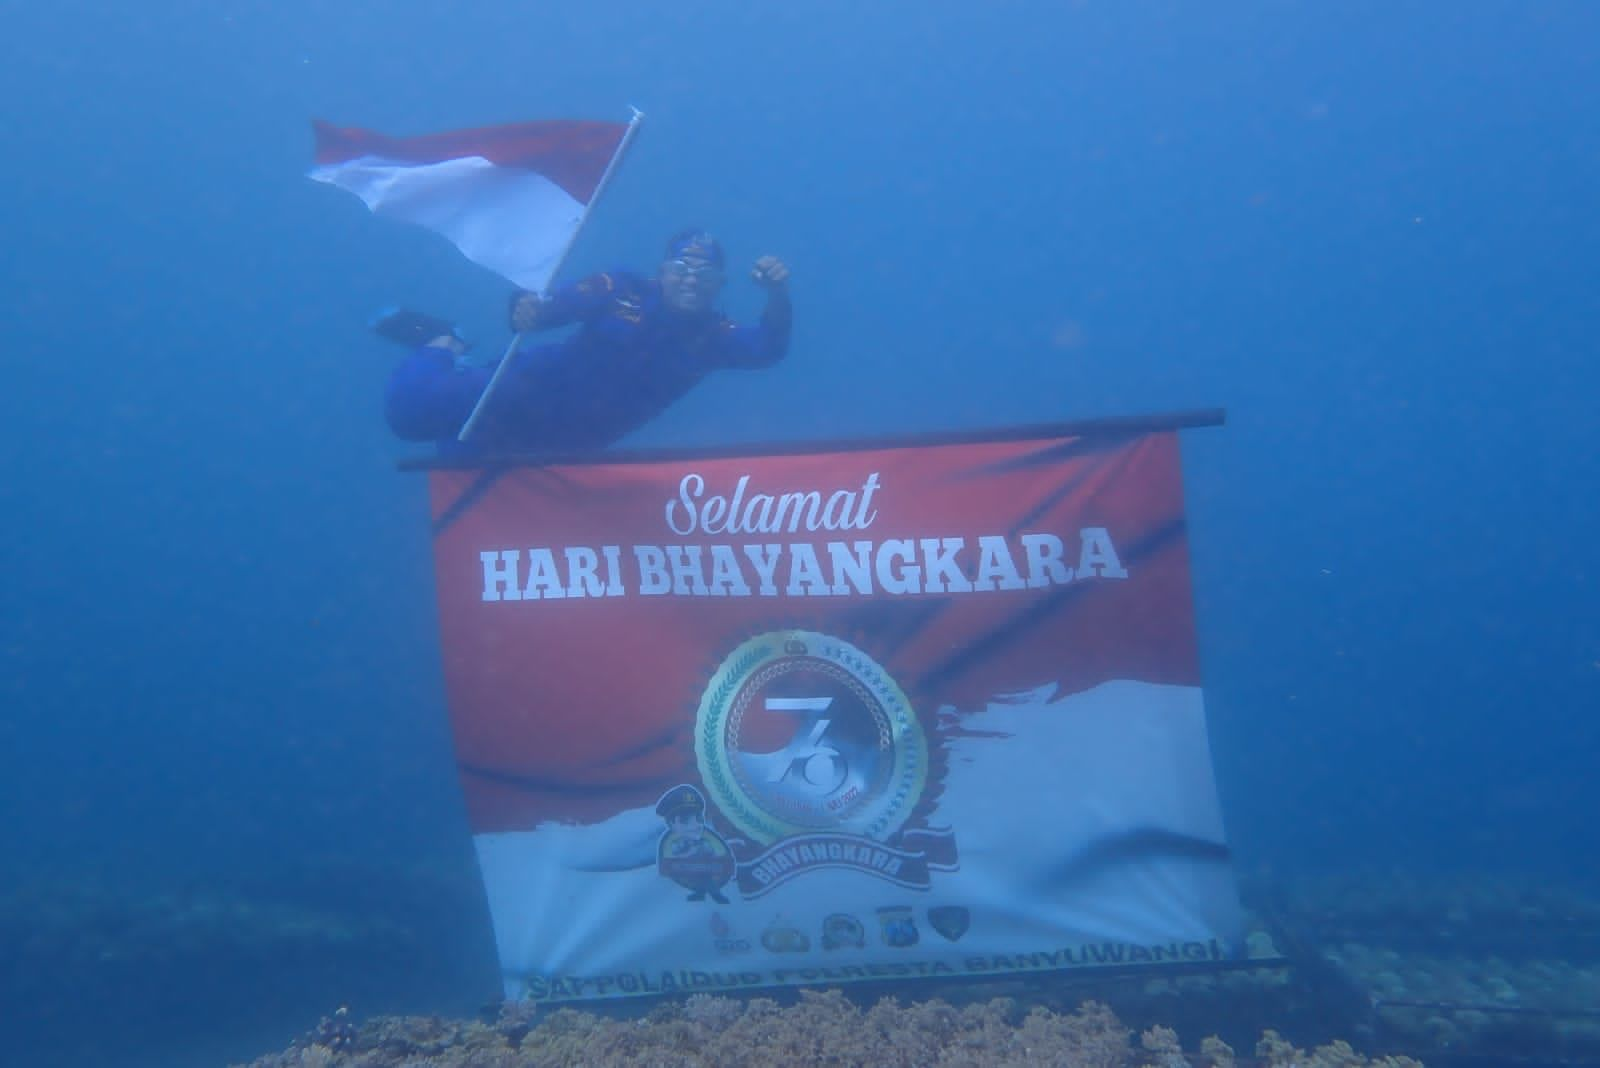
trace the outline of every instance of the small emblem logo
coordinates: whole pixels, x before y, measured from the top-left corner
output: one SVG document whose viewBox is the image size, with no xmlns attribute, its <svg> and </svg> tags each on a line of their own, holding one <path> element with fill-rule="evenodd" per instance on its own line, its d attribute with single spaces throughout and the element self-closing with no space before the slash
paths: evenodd
<svg viewBox="0 0 1600 1068">
<path fill-rule="evenodd" d="M 810 949 L 810 940 L 807 935 L 778 917 L 762 932 L 761 941 L 763 947 L 773 953 L 792 953 L 805 952 Z"/>
<path fill-rule="evenodd" d="M 865 938 L 862 924 L 852 914 L 836 913 L 828 916 L 823 920 L 822 927 L 821 945 L 823 950 L 831 950 L 863 947 Z"/>
<path fill-rule="evenodd" d="M 970 913 L 967 908 L 958 906 L 936 906 L 928 909 L 928 920 L 931 927 L 948 941 L 956 942 L 968 931 L 970 924 Z"/>
<path fill-rule="evenodd" d="M 713 912 L 710 924 L 714 947 L 719 954 L 725 956 L 749 952 L 753 946 L 747 939 L 737 937 L 727 921 L 720 912 Z"/>
<path fill-rule="evenodd" d="M 878 908 L 877 913 L 880 925 L 880 934 L 882 942 L 886 945 L 895 948 L 906 948 L 917 944 L 920 938 L 911 907 L 907 906 Z"/>
</svg>

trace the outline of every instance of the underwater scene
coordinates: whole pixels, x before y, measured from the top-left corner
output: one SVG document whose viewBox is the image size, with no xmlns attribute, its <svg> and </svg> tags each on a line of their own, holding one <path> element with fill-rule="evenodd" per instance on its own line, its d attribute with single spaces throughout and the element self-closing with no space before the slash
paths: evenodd
<svg viewBox="0 0 1600 1068">
<path fill-rule="evenodd" d="M 1600 266 L 1600 7 L 1581 2 L 1179 4 L 1176 0 L 742 3 L 92 2 L 7 7 L 4 321 L 8 329 L 0 682 L 0 988 L 6 1065 L 139 1068 L 597 1065 L 1600 1066 L 1600 385 L 1595 308 Z"/>
</svg>

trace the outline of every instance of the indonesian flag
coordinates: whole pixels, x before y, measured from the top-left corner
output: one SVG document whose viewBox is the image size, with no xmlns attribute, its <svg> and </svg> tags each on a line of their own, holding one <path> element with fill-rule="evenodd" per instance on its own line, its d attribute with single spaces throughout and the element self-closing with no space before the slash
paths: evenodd
<svg viewBox="0 0 1600 1068">
<path fill-rule="evenodd" d="M 523 289 L 545 290 L 639 116 L 631 123 L 567 120 L 539 121 L 396 138 L 369 130 L 314 121 L 315 165 L 308 176 L 355 193 L 377 214 L 424 226 L 450 239 L 467 258 L 504 276 Z"/>
</svg>

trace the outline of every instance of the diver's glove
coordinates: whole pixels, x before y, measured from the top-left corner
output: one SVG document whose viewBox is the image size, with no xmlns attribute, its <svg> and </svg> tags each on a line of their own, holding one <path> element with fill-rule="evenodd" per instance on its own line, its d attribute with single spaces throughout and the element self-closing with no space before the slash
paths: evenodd
<svg viewBox="0 0 1600 1068">
<path fill-rule="evenodd" d="M 515 333 L 523 333 L 536 328 L 545 303 L 540 295 L 532 291 L 518 290 L 511 295 L 508 312 L 510 329 Z"/>
<path fill-rule="evenodd" d="M 790 273 L 786 264 L 776 256 L 766 255 L 756 261 L 751 272 L 751 278 L 759 285 L 770 290 L 781 288 L 787 285 Z"/>
</svg>

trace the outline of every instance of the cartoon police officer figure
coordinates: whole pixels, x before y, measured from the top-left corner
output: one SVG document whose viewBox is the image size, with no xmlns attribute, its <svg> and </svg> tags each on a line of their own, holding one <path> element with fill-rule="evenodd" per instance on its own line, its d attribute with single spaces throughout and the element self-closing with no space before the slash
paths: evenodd
<svg viewBox="0 0 1600 1068">
<path fill-rule="evenodd" d="M 662 796 L 654 810 L 668 827 L 658 843 L 658 872 L 690 891 L 688 901 L 701 901 L 709 897 L 721 905 L 729 902 L 719 889 L 733 877 L 735 866 L 731 851 L 724 839 L 705 823 L 706 801 L 694 786 L 685 784 L 673 788 Z"/>
</svg>

